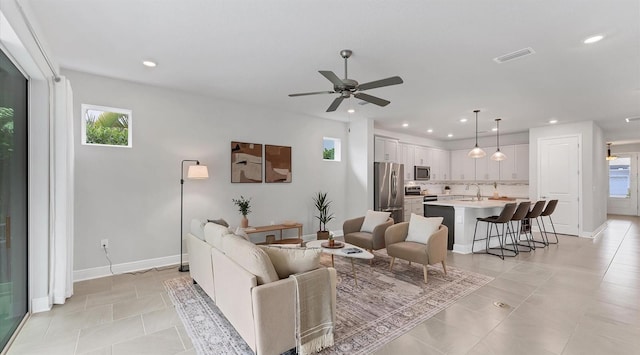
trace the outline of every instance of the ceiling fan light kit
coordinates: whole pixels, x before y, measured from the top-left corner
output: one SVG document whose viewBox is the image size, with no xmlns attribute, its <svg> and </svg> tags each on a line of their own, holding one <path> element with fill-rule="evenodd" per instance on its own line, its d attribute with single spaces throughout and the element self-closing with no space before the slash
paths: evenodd
<svg viewBox="0 0 640 355">
<path fill-rule="evenodd" d="M 497 145 L 497 149 L 495 153 L 491 156 L 491 159 L 495 161 L 501 161 L 506 159 L 507 157 L 505 154 L 500 151 L 499 136 L 499 122 L 501 121 L 500 117 L 495 119 L 496 123 L 496 131 Z"/>
<path fill-rule="evenodd" d="M 468 153 L 468 157 L 476 159 L 485 157 L 486 153 L 479 147 L 478 142 L 478 114 L 481 110 L 474 110 L 475 115 L 476 113 L 476 117 L 475 142 L 475 147 Z"/>
<path fill-rule="evenodd" d="M 333 83 L 333 91 L 325 91 L 289 94 L 290 97 L 313 95 L 320 94 L 332 94 L 336 93 L 340 95 L 331 103 L 326 112 L 333 112 L 339 107 L 343 100 L 352 96 L 364 101 L 383 107 L 389 104 L 390 101 L 383 99 L 361 92 L 366 90 L 393 85 L 402 84 L 403 80 L 398 76 L 391 77 L 375 81 L 360 84 L 355 80 L 348 78 L 347 63 L 348 58 L 354 53 L 350 49 L 345 49 L 340 52 L 341 57 L 344 58 L 345 74 L 344 79 L 340 79 L 336 74 L 331 71 L 319 71 L 320 74 Z"/>
</svg>

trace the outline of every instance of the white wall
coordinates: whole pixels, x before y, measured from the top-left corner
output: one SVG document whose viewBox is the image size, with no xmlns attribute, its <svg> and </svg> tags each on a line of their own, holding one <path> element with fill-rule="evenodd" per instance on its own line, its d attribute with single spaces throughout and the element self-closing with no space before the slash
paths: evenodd
<svg viewBox="0 0 640 355">
<path fill-rule="evenodd" d="M 614 154 L 619 153 L 623 153 L 640 152 L 640 143 L 635 143 L 631 144 L 611 145 L 611 153 Z"/>
<path fill-rule="evenodd" d="M 387 137 L 397 139 L 401 142 L 406 143 L 436 148 L 441 148 L 446 149 L 446 143 L 442 141 L 438 140 L 432 139 L 411 135 L 411 129 L 407 128 L 407 134 L 400 133 L 376 128 L 374 131 L 375 135 Z"/>
<path fill-rule="evenodd" d="M 500 143 L 501 147 L 506 145 L 525 144 L 529 143 L 529 136 L 528 132 L 519 133 L 500 135 Z M 475 145 L 475 138 L 468 139 L 465 139 L 448 141 L 444 143 L 445 148 L 449 150 L 469 149 L 470 151 Z M 496 147 L 496 135 L 495 134 L 488 136 L 482 136 L 478 137 L 478 143 L 481 148 L 488 147 Z"/>
<path fill-rule="evenodd" d="M 368 119 L 360 118 L 354 118 L 349 125 L 348 152 L 348 170 L 349 168 L 347 183 L 347 205 L 346 218 L 352 218 L 364 215 L 365 211 L 369 209 L 373 209 L 373 146 L 373 121 Z"/>
<path fill-rule="evenodd" d="M 241 218 L 231 200 L 241 195 L 252 198 L 252 212 L 248 217 L 251 225 L 262 225 L 285 220 L 294 220 L 304 223 L 304 234 L 316 233 L 317 227 L 312 197 L 318 190 L 327 191 L 336 217 L 327 227 L 332 230 L 339 230 L 346 215 L 347 160 L 343 151 L 342 162 L 322 161 L 322 136 L 339 138 L 348 147 L 347 125 L 343 123 L 208 98 L 189 93 L 155 87 L 68 70 L 64 70 L 74 89 L 76 128 L 75 160 L 76 176 L 75 221 L 75 270 L 106 266 L 107 262 L 99 246 L 101 238 L 109 238 L 111 258 L 114 264 L 179 255 L 180 163 L 181 159 L 198 159 L 209 168 L 210 179 L 206 180 L 186 180 L 184 186 L 184 232 L 188 231 L 190 220 L 195 217 L 224 218 L 232 225 L 238 225 Z M 236 141 L 291 146 L 293 182 L 284 184 L 230 184 L 230 141 Z M 93 104 L 132 110 L 133 145 L 131 149 L 80 145 L 80 104 Z"/>
<path fill-rule="evenodd" d="M 607 189 L 606 166 L 603 162 L 606 152 L 604 147 L 602 130 L 592 121 L 585 121 L 576 123 L 553 125 L 531 129 L 529 133 L 529 159 L 530 163 L 529 198 L 534 199 L 539 199 L 538 186 L 538 148 L 537 144 L 539 138 L 564 136 L 580 134 L 582 138 L 580 149 L 582 156 L 582 169 L 581 174 L 582 190 L 580 194 L 582 221 L 581 230 L 583 235 L 591 235 L 599 229 L 606 221 L 606 210 L 603 214 L 603 209 L 606 204 L 606 193 Z"/>
</svg>

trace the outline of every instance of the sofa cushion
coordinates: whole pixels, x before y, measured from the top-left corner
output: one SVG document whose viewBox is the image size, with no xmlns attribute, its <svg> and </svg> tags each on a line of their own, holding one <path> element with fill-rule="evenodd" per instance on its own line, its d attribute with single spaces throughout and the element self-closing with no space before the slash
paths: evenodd
<svg viewBox="0 0 640 355">
<path fill-rule="evenodd" d="M 269 246 L 258 246 L 267 253 L 280 279 L 288 278 L 292 274 L 301 273 L 316 269 L 320 266 L 320 262 L 321 248 L 299 248 L 291 247 Z"/>
<path fill-rule="evenodd" d="M 258 285 L 265 284 L 279 280 L 278 276 L 270 259 L 266 252 L 254 244 L 236 235 L 231 234 L 224 236 L 223 249 L 222 249 L 226 256 L 252 274 L 256 276 Z"/>
<path fill-rule="evenodd" d="M 368 210 L 366 214 L 362 225 L 360 231 L 363 232 L 367 232 L 372 233 L 375 227 L 386 222 L 390 215 L 390 212 L 374 211 Z"/>
<path fill-rule="evenodd" d="M 213 223 L 207 223 L 204 227 L 205 241 L 209 244 L 215 247 L 220 250 L 222 250 L 222 238 L 227 235 L 232 234 L 226 227 Z"/>
<path fill-rule="evenodd" d="M 407 237 L 405 241 L 418 243 L 427 244 L 429 239 L 432 234 L 436 232 L 443 221 L 443 217 L 426 217 L 422 216 L 412 213 L 410 218 L 408 232 Z"/>
<path fill-rule="evenodd" d="M 206 220 L 200 219 L 192 219 L 191 222 L 190 229 L 190 233 L 199 239 L 204 241 L 205 240 L 204 227 L 206 223 Z"/>
</svg>

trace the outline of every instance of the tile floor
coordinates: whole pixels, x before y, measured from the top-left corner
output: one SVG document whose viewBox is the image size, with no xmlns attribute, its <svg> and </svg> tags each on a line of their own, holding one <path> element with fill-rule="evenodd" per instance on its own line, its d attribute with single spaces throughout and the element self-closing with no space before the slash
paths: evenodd
<svg viewBox="0 0 640 355">
<path fill-rule="evenodd" d="M 520 255 L 503 261 L 494 256 L 449 254 L 448 261 L 450 265 L 493 276 L 495 280 L 383 347 L 377 354 L 625 354 L 640 353 L 640 217 L 609 216 L 609 227 L 594 239 L 560 236 L 560 244 Z M 76 283 L 75 294 L 65 305 L 57 306 L 50 312 L 32 315 L 7 354 L 196 354 L 163 287 L 162 281 L 180 275 L 175 268 L 135 275 L 121 275 Z M 509 308 L 498 308 L 492 304 L 496 301 L 507 303 Z"/>
</svg>

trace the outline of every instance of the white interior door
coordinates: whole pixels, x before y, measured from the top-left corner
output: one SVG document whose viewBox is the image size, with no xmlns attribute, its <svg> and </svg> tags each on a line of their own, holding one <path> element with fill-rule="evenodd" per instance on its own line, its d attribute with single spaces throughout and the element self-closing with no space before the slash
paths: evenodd
<svg viewBox="0 0 640 355">
<path fill-rule="evenodd" d="M 538 188 L 540 199 L 549 201 L 557 198 L 558 204 L 552 216 L 555 228 L 558 233 L 574 235 L 579 235 L 580 211 L 579 195 L 580 191 L 580 171 L 579 136 L 568 136 L 570 137 L 550 138 L 540 139 L 538 144 L 539 184 Z"/>
<path fill-rule="evenodd" d="M 622 154 L 615 154 L 619 157 L 614 160 L 608 161 L 609 173 L 609 187 L 608 206 L 607 213 L 611 214 L 632 215 L 639 215 L 638 204 L 638 153 L 630 153 Z"/>
</svg>

